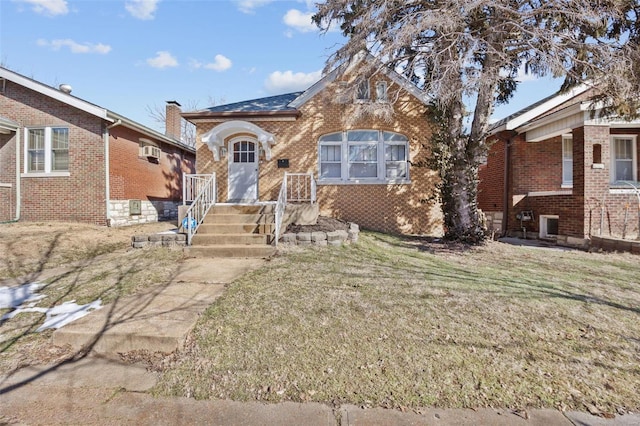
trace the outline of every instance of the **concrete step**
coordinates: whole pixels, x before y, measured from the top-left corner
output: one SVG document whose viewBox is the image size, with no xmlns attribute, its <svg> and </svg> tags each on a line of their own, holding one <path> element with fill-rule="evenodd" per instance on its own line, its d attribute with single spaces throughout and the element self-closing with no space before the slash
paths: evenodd
<svg viewBox="0 0 640 426">
<path fill-rule="evenodd" d="M 241 233 L 258 234 L 272 234 L 275 229 L 275 223 L 265 224 L 239 223 L 202 223 L 198 229 L 198 234 L 237 234 Z"/>
<path fill-rule="evenodd" d="M 241 223 L 262 224 L 267 224 L 274 223 L 275 219 L 275 215 L 270 213 L 240 214 L 220 214 L 210 211 L 205 218 L 203 222 L 209 224 L 214 223 L 237 224 Z"/>
<path fill-rule="evenodd" d="M 216 204 L 211 208 L 211 213 L 218 214 L 247 214 L 270 213 L 274 213 L 275 209 L 275 204 L 248 204 L 250 205 L 242 204 Z"/>
<path fill-rule="evenodd" d="M 266 258 L 274 255 L 276 251 L 275 247 L 266 245 L 222 245 L 218 246 L 210 245 L 206 245 L 196 246 L 192 245 L 184 249 L 187 255 L 195 257 L 224 258 Z"/>
<path fill-rule="evenodd" d="M 202 246 L 205 245 L 266 245 L 271 243 L 272 236 L 268 234 L 241 233 L 237 234 L 220 234 L 202 233 L 198 232 L 192 239 L 192 245 Z"/>
</svg>

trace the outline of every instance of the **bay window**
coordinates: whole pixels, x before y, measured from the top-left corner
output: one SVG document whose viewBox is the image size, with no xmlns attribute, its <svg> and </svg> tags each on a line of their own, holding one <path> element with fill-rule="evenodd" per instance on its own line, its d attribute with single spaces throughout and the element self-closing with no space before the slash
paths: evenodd
<svg viewBox="0 0 640 426">
<path fill-rule="evenodd" d="M 329 134 L 320 137 L 319 144 L 319 180 L 331 183 L 401 183 L 408 182 L 408 139 L 403 135 L 391 132 L 372 130 L 354 130 Z"/>
</svg>

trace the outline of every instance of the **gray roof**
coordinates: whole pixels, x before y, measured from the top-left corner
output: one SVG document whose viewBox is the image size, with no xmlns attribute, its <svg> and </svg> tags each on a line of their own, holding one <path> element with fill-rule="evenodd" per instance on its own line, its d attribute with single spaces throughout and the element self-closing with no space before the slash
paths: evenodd
<svg viewBox="0 0 640 426">
<path fill-rule="evenodd" d="M 211 107 L 204 110 L 201 112 L 211 112 L 215 113 L 228 112 L 262 112 L 285 111 L 295 111 L 296 109 L 288 106 L 289 104 L 304 92 L 296 92 L 292 93 L 268 97 L 233 103 Z"/>
<path fill-rule="evenodd" d="M 536 102 L 498 121 L 490 125 L 489 131 L 496 129 L 504 125 L 515 118 L 520 116 L 530 111 L 539 106 L 552 99 L 560 94 L 560 92 L 557 92 Z"/>
</svg>

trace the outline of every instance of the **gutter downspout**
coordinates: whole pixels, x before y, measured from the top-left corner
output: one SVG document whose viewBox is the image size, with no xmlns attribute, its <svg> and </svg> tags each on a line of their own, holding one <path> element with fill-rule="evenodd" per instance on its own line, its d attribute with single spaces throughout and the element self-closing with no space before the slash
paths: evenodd
<svg viewBox="0 0 640 426">
<path fill-rule="evenodd" d="M 22 152 L 21 145 L 21 129 L 16 129 L 16 151 L 15 155 L 16 159 L 16 208 L 15 217 L 14 221 L 19 221 L 21 214 L 21 185 L 20 156 Z"/>
<path fill-rule="evenodd" d="M 506 237 L 507 235 L 509 223 L 509 197 L 510 167 L 511 149 L 516 133 L 512 131 L 510 136 L 504 140 L 505 146 L 504 171 L 503 194 L 503 228 L 501 237 Z"/>
<path fill-rule="evenodd" d="M 110 125 L 106 126 L 103 136 L 105 148 L 105 180 L 106 212 L 106 218 L 107 226 L 111 226 L 110 217 L 110 168 L 109 145 L 109 130 L 113 128 L 122 124 L 122 120 L 120 118 Z"/>
</svg>

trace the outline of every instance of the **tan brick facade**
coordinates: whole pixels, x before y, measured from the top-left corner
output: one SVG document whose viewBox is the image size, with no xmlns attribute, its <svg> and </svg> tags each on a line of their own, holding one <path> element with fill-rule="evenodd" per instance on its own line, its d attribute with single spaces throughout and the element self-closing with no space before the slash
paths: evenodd
<svg viewBox="0 0 640 426">
<path fill-rule="evenodd" d="M 249 115 L 240 119 L 250 122 L 275 135 L 276 143 L 272 149 L 272 159 L 268 161 L 263 158 L 259 165 L 259 200 L 276 200 L 283 180 L 284 172 L 299 173 L 312 173 L 318 179 L 318 145 L 320 136 L 345 130 L 366 129 L 391 131 L 405 135 L 409 139 L 410 183 L 394 184 L 361 184 L 356 183 L 328 184 L 318 183 L 318 198 L 321 214 L 355 222 L 364 228 L 393 233 L 441 235 L 442 231 L 442 219 L 440 205 L 437 201 L 437 173 L 427 167 L 426 163 L 430 156 L 429 141 L 431 134 L 430 123 L 423 104 L 409 93 L 402 91 L 393 105 L 395 112 L 389 122 L 368 116 L 351 123 L 347 118 L 354 117 L 354 105 L 350 103 L 338 103 L 330 100 L 338 98 L 337 91 L 339 82 L 335 81 L 300 106 L 297 117 L 257 117 Z M 227 199 L 228 162 L 226 157 L 216 162 L 208 146 L 197 142 L 197 173 L 216 173 L 218 184 L 218 198 L 223 201 Z M 224 120 L 203 118 L 194 121 L 197 126 L 197 140 Z M 277 169 L 277 159 L 288 159 L 289 169 Z M 371 87 L 375 87 L 376 80 L 384 77 L 379 76 L 370 80 Z M 399 86 L 387 80 L 390 89 Z"/>
</svg>

